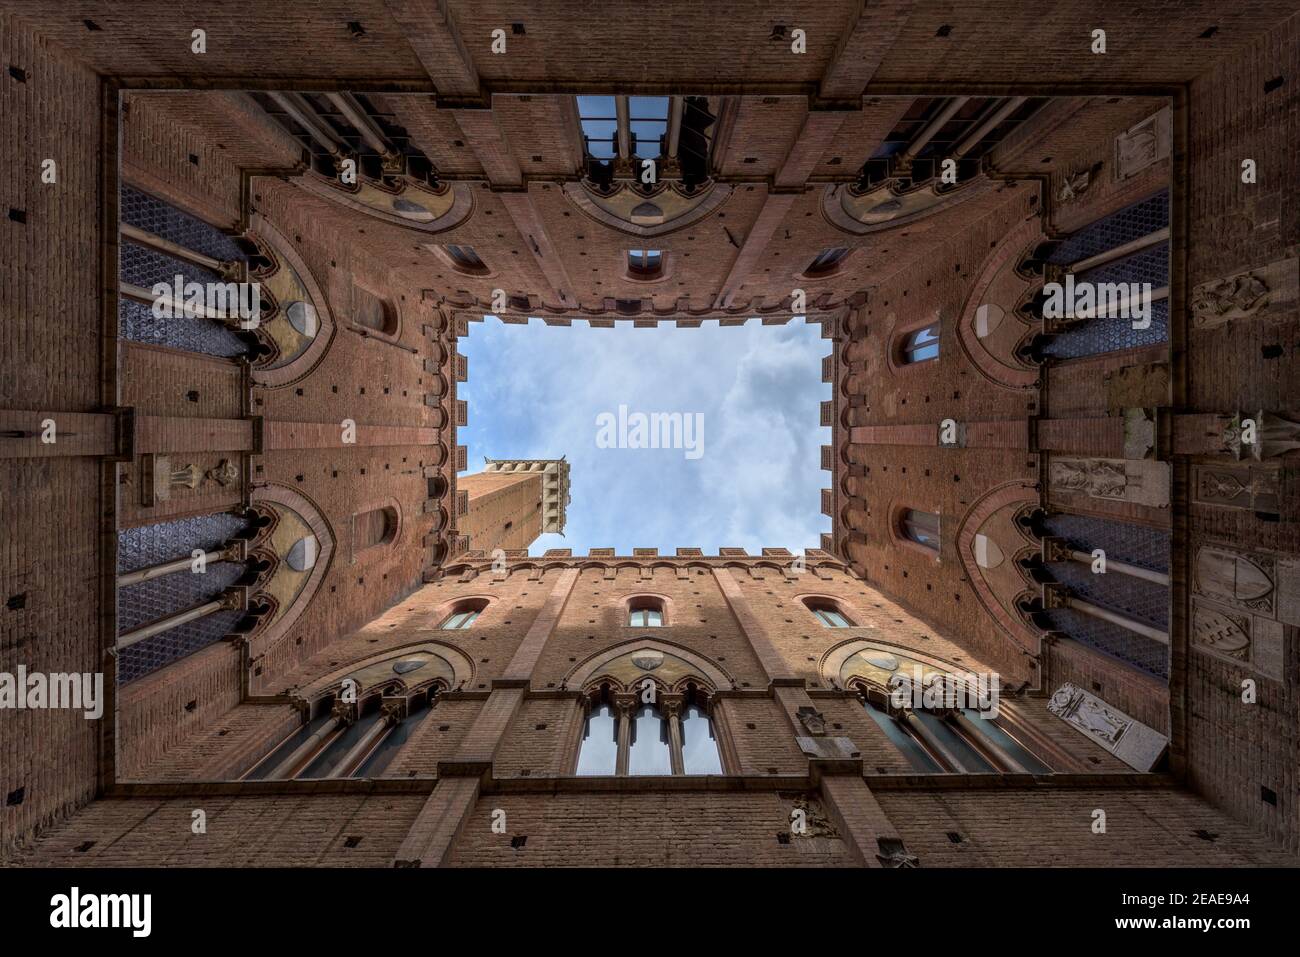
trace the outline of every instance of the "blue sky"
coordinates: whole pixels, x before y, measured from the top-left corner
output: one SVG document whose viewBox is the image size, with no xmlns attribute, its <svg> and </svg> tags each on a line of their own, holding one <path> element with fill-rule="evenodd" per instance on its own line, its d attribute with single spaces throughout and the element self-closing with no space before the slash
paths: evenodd
<svg viewBox="0 0 1300 957">
<path fill-rule="evenodd" d="M 784 326 L 764 326 L 755 318 L 743 326 L 722 328 L 715 322 L 681 330 L 670 322 L 654 328 L 594 328 L 578 320 L 570 327 L 552 327 L 535 318 L 525 325 L 507 325 L 489 315 L 458 343 L 468 360 L 469 380 L 459 386 L 458 396 L 468 401 L 469 426 L 459 430 L 458 441 L 468 447 L 468 473 L 482 470 L 484 458 L 558 458 L 566 455 L 571 467 L 571 497 L 564 536 L 545 533 L 529 549 L 534 556 L 548 548 L 567 547 L 582 555 L 591 547 L 613 547 L 625 555 L 634 547 L 654 547 L 670 555 L 676 547 L 699 547 L 712 554 L 720 547 L 785 547 L 794 551 L 819 546 L 820 533 L 830 530 L 830 518 L 820 514 L 820 491 L 831 478 L 820 467 L 820 447 L 830 442 L 830 429 L 819 426 L 819 402 L 831 397 L 831 386 L 821 382 L 821 359 L 830 352 L 832 342 L 821 338 L 821 327 L 796 319 Z M 689 459 L 685 449 L 599 448 L 598 415 L 617 414 L 621 404 L 631 413 L 702 413 L 701 455 Z"/>
</svg>

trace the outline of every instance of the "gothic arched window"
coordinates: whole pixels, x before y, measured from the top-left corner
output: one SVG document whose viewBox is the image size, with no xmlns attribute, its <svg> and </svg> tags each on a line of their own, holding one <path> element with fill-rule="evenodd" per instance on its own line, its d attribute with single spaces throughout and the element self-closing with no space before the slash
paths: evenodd
<svg viewBox="0 0 1300 957">
<path fill-rule="evenodd" d="M 705 775 L 723 773 L 721 754 L 706 694 L 692 683 L 682 692 L 646 694 L 642 687 L 632 692 L 616 693 L 606 683 L 588 695 L 585 722 L 574 773 L 585 776 Z"/>
<path fill-rule="evenodd" d="M 928 773 L 956 772 L 973 773 L 1051 773 L 1051 769 L 992 716 L 967 707 L 918 706 L 908 683 L 902 686 L 902 702 L 894 699 L 898 696 L 864 681 L 856 681 L 851 687 L 858 695 L 868 715 L 915 770 Z"/>
</svg>

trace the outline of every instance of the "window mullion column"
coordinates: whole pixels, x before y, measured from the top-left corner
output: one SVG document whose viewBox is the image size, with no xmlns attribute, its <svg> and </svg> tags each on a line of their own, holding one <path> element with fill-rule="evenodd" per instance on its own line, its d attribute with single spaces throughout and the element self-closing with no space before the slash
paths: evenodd
<svg viewBox="0 0 1300 957">
<path fill-rule="evenodd" d="M 967 743 L 1000 770 L 1013 773 L 1031 773 L 999 745 L 979 731 L 973 720 L 959 709 L 952 712 L 953 720 Z"/>
<path fill-rule="evenodd" d="M 905 709 L 901 712 L 901 716 L 908 729 L 931 753 L 941 765 L 946 765 L 946 771 L 960 772 L 965 769 L 957 758 L 930 730 L 911 709 Z"/>
<path fill-rule="evenodd" d="M 615 774 L 619 776 L 627 776 L 629 772 L 631 727 L 631 723 L 638 698 L 633 694 L 618 694 L 613 697 L 616 713 L 617 727 L 616 731 L 618 747 Z"/>
<path fill-rule="evenodd" d="M 628 95 L 619 95 L 615 97 L 617 124 L 617 133 L 616 146 L 619 159 L 626 160 L 630 158 L 630 108 Z"/>
<path fill-rule="evenodd" d="M 683 696 L 675 694 L 660 696 L 660 707 L 665 719 L 668 723 L 671 773 L 675 775 L 684 775 L 683 735 L 680 715 L 683 703 Z"/>
</svg>

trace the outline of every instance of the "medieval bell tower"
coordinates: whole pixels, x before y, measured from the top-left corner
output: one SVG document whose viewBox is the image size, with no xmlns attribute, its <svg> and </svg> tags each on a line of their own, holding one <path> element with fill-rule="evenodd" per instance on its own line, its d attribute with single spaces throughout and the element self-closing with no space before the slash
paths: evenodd
<svg viewBox="0 0 1300 957">
<path fill-rule="evenodd" d="M 462 519 L 459 532 L 469 538 L 469 548 L 490 552 L 498 548 L 507 550 L 526 549 L 542 533 L 563 533 L 569 494 L 569 463 L 562 458 L 557 460 L 529 459 L 486 459 L 483 471 L 459 478 L 458 488 L 468 493 L 468 512 Z"/>
</svg>

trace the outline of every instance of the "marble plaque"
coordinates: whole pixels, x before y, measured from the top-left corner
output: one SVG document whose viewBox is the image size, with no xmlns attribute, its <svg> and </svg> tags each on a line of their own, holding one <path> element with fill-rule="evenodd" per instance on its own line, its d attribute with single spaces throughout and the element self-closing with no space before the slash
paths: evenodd
<svg viewBox="0 0 1300 957">
<path fill-rule="evenodd" d="M 1048 704 L 1048 710 L 1134 769 L 1141 771 L 1150 771 L 1160 759 L 1168 744 L 1168 738 L 1106 703 L 1098 697 L 1067 682 L 1054 693 Z"/>
<path fill-rule="evenodd" d="M 835 737 L 823 737 L 797 736 L 796 740 L 803 753 L 807 756 L 813 758 L 842 759 L 855 759 L 860 757 L 860 752 L 850 738 L 841 736 Z"/>
</svg>

